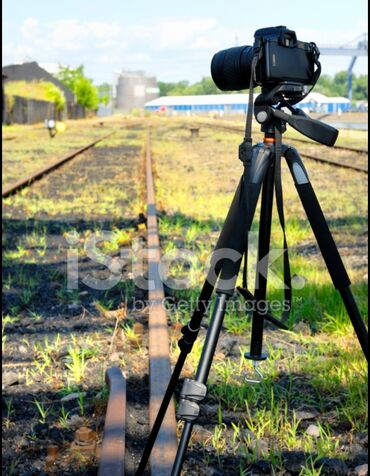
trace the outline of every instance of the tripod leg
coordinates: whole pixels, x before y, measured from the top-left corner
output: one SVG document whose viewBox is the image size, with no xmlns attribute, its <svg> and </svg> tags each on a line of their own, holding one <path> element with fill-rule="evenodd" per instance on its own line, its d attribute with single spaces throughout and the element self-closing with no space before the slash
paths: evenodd
<svg viewBox="0 0 370 476">
<path fill-rule="evenodd" d="M 202 319 L 207 312 L 214 288 L 216 282 L 221 269 L 221 263 L 214 270 L 214 276 L 210 271 L 204 283 L 198 299 L 196 308 L 189 323 L 182 329 L 183 336 L 178 343 L 181 350 L 180 355 L 172 373 L 171 378 L 151 431 L 135 476 L 141 476 L 144 472 L 161 426 L 174 392 L 187 356 L 190 352 L 197 337 L 199 332 Z M 216 245 L 216 249 L 227 247 L 229 237 L 237 223 L 246 218 L 240 205 L 243 203 L 242 196 L 242 180 L 240 180 L 218 240 Z"/>
<path fill-rule="evenodd" d="M 207 381 L 217 343 L 221 329 L 226 309 L 226 306 L 229 295 L 222 293 L 224 294 L 218 294 L 209 328 L 202 352 L 196 376 L 196 382 L 200 384 L 205 385 Z M 186 418 L 184 415 L 181 415 L 185 422 L 184 428 L 181 437 L 176 457 L 172 471 L 171 476 L 179 476 L 181 471 L 182 466 L 190 439 L 195 417 Z M 181 401 L 180 403 L 179 414 L 181 411 Z"/>
<path fill-rule="evenodd" d="M 266 299 L 267 287 L 268 260 L 267 258 L 270 248 L 271 226 L 274 189 L 274 162 L 272 161 L 268 169 L 263 186 L 259 230 L 258 254 L 256 276 L 256 287 L 254 296 L 256 305 L 253 313 L 251 337 L 251 344 L 249 358 L 253 360 L 260 360 L 262 357 L 262 348 L 264 321 L 264 316 L 267 311 Z"/>
<path fill-rule="evenodd" d="M 205 385 L 207 381 L 225 313 L 227 300 L 233 295 L 237 278 L 239 273 L 241 261 L 245 248 L 245 242 L 252 223 L 261 188 L 266 176 L 272 177 L 268 179 L 268 186 L 273 178 L 273 169 L 270 173 L 271 148 L 264 146 L 254 146 L 252 165 L 247 186 L 244 190 L 248 197 L 241 196 L 240 206 L 241 214 L 229 223 L 231 232 L 226 240 L 222 242 L 222 246 L 239 252 L 240 258 L 235 261 L 228 259 L 222 260 L 222 268 L 216 292 L 217 298 L 209 328 L 203 348 L 194 383 L 202 386 L 191 395 L 184 395 L 179 407 L 178 415 L 185 423 L 171 476 L 179 476 L 189 443 L 194 422 L 199 414 L 199 408 L 198 404 L 204 397 L 206 393 Z M 246 211 L 245 204 L 248 203 Z"/>
<path fill-rule="evenodd" d="M 365 356 L 368 360 L 368 339 L 367 330 L 351 291 L 350 286 L 351 283 L 339 253 L 324 216 L 302 161 L 297 151 L 293 148 L 289 148 L 285 153 L 286 158 L 291 172 L 300 198 L 322 254 L 334 285 L 339 292 L 341 296 Z"/>
<path fill-rule="evenodd" d="M 217 292 L 232 295 L 234 291 L 236 282 L 240 268 L 242 257 L 246 248 L 246 241 L 251 227 L 262 186 L 269 168 L 271 161 L 271 148 L 264 145 L 259 144 L 253 147 L 253 156 L 249 174 L 249 179 L 242 192 L 240 198 L 239 215 L 231 222 L 229 227 L 230 231 L 226 240 L 222 242 L 223 248 L 232 250 L 239 253 L 239 260 L 227 259 L 221 260 L 221 265 L 222 269 L 217 287 Z"/>
</svg>

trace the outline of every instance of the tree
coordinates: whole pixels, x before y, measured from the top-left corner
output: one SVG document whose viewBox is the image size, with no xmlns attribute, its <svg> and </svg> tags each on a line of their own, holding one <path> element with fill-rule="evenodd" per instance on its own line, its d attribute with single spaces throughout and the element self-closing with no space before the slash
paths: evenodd
<svg viewBox="0 0 370 476">
<path fill-rule="evenodd" d="M 210 77 L 203 77 L 201 81 L 191 85 L 188 81 L 183 80 L 176 83 L 158 82 L 159 87 L 161 96 L 174 95 L 196 95 L 217 94 L 224 93 L 219 90 Z"/>
<path fill-rule="evenodd" d="M 368 75 L 361 75 L 357 78 L 355 78 L 353 86 L 353 98 L 356 100 L 368 100 Z"/>
<path fill-rule="evenodd" d="M 317 92 L 323 94 L 327 96 L 331 96 L 332 95 L 333 85 L 333 78 L 332 78 L 328 75 L 322 75 L 319 79 L 314 89 Z"/>
<path fill-rule="evenodd" d="M 98 95 L 100 104 L 108 105 L 112 95 L 111 92 L 111 85 L 108 83 L 101 83 L 103 84 L 97 86 Z"/>
<path fill-rule="evenodd" d="M 321 76 L 315 88 L 316 91 L 328 96 L 340 96 L 347 97 L 348 93 L 348 71 L 340 71 L 333 77 L 326 75 Z M 353 81 L 353 99 L 358 100 L 368 100 L 368 75 L 361 75 L 357 78 L 353 73 L 352 83 Z"/>
<path fill-rule="evenodd" d="M 347 71 L 341 71 L 337 73 L 336 73 L 334 77 L 333 83 L 334 89 L 333 87 L 334 96 L 342 96 L 346 97 L 348 94 L 348 75 Z"/>
<path fill-rule="evenodd" d="M 73 91 L 76 96 L 77 103 L 83 106 L 87 109 L 96 110 L 98 107 L 99 102 L 97 88 L 94 86 L 92 81 L 84 75 L 84 66 L 82 65 L 74 69 L 67 66 L 65 67 L 61 66 L 57 76 L 60 81 Z"/>
<path fill-rule="evenodd" d="M 203 77 L 201 81 L 190 85 L 189 81 L 181 81 L 174 83 L 159 82 L 160 96 L 174 95 L 187 95 L 220 94 L 231 93 L 234 91 L 223 91 L 219 90 L 210 77 Z M 313 90 L 327 96 L 340 96 L 347 97 L 348 93 L 348 71 L 340 71 L 333 77 L 326 75 L 322 75 Z M 354 74 L 353 77 L 353 98 L 356 100 L 367 100 L 368 94 L 367 75 L 362 75 L 357 78 Z M 260 92 L 259 86 L 255 90 L 256 93 Z"/>
</svg>

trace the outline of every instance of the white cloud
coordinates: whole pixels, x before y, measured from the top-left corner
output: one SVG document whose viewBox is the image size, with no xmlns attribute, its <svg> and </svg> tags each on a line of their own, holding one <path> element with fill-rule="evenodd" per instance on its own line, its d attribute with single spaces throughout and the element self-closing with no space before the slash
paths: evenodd
<svg viewBox="0 0 370 476">
<path fill-rule="evenodd" d="M 93 60 L 96 64 L 96 50 L 100 51 L 99 57 L 102 64 L 113 64 L 115 60 L 120 61 L 117 53 L 127 47 L 127 43 L 124 38 L 121 25 L 117 22 L 87 21 L 80 21 L 72 19 L 62 19 L 57 21 L 42 23 L 34 18 L 27 18 L 20 25 L 16 40 L 11 43 L 3 43 L 3 64 L 18 63 L 33 60 L 44 62 L 79 64 Z"/>
<path fill-rule="evenodd" d="M 119 39 L 121 32 L 121 27 L 115 22 L 111 23 L 99 22 L 82 22 L 75 20 L 60 20 L 48 25 L 51 35 L 51 41 L 54 48 L 79 51 L 88 48 L 111 47 Z"/>
<path fill-rule="evenodd" d="M 346 30 L 342 29 L 338 30 L 332 29 L 328 30 L 300 28 L 296 29 L 297 36 L 300 40 L 305 41 L 313 41 L 317 44 L 338 46 L 351 42 L 355 41 L 364 31 L 357 29 L 348 29 Z"/>
<path fill-rule="evenodd" d="M 20 64 L 24 62 L 36 60 L 35 52 L 33 48 L 26 44 L 18 44 L 18 45 L 11 43 L 3 43 L 2 47 L 3 59 L 3 64 Z"/>
<path fill-rule="evenodd" d="M 38 20 L 34 18 L 26 18 L 21 25 L 20 30 L 21 36 L 26 39 L 33 40 L 38 37 L 40 30 L 40 28 Z"/>
<path fill-rule="evenodd" d="M 133 69 L 142 69 L 164 80 L 185 79 L 196 81 L 204 75 L 209 75 L 209 67 L 213 54 L 218 50 L 234 46 L 238 37 L 238 44 L 253 44 L 254 29 L 249 26 L 228 27 L 223 25 L 222 21 L 210 16 L 205 17 L 181 18 L 161 17 L 158 21 L 144 20 L 140 23 L 124 24 L 113 21 L 109 22 L 99 21 L 85 21 L 73 19 L 61 19 L 56 21 L 43 23 L 34 18 L 24 19 L 17 32 L 14 27 L 15 39 L 3 43 L 3 64 L 34 60 L 40 62 L 47 62 L 68 64 L 73 67 L 83 63 L 91 78 L 110 77 L 112 70 Z M 365 29 L 365 19 L 362 24 L 352 29 L 338 30 L 307 28 L 296 28 L 298 38 L 304 41 L 315 41 L 318 45 L 331 44 L 344 44 L 359 36 Z M 324 62 L 333 63 L 338 60 L 328 57 L 323 57 Z M 325 71 L 330 74 L 336 70 L 334 66 Z M 343 58 L 346 63 L 349 58 Z"/>
<path fill-rule="evenodd" d="M 216 27 L 217 23 L 216 19 L 212 18 L 198 18 L 188 19 L 168 18 L 152 23 L 143 23 L 135 25 L 131 25 L 128 29 L 130 37 L 141 43 L 146 42 L 146 47 L 154 51 L 180 49 L 186 49 L 190 48 L 195 39 L 200 36 L 212 31 Z"/>
<path fill-rule="evenodd" d="M 213 49 L 217 49 L 219 44 L 219 39 L 213 35 L 205 36 L 207 35 L 203 35 L 195 38 L 193 42 L 190 43 L 189 48 L 192 49 L 196 50 L 201 49 L 199 50 L 206 49 L 210 50 Z"/>
</svg>

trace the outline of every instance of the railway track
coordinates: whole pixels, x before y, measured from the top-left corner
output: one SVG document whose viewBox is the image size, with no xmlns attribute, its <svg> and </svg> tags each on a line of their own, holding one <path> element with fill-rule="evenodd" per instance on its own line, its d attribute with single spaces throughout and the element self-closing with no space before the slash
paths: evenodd
<svg viewBox="0 0 370 476">
<path fill-rule="evenodd" d="M 149 290 L 148 302 L 149 306 L 148 335 L 149 344 L 150 388 L 149 416 L 150 424 L 154 423 L 158 410 L 163 398 L 171 373 L 169 354 L 169 338 L 166 312 L 163 306 L 164 294 L 163 286 L 159 273 L 160 249 L 155 202 L 155 196 L 150 145 L 150 129 L 146 133 L 145 176 L 147 207 L 148 281 L 154 283 L 154 287 Z M 127 383 L 125 377 L 117 366 L 106 371 L 106 381 L 110 394 L 107 407 L 98 476 L 123 476 L 125 472 L 125 457 L 126 403 Z M 177 448 L 176 433 L 176 423 L 174 403 L 169 408 L 164 421 L 163 429 L 159 434 L 150 459 L 151 476 L 163 476 L 170 475 Z M 2 196 L 6 198 L 29 186 L 93 147 L 117 132 L 116 130 L 63 157 L 56 160 L 3 189 Z"/>
<path fill-rule="evenodd" d="M 149 128 L 145 138 L 145 177 L 143 177 L 146 189 L 147 209 L 147 219 L 148 281 L 154 283 L 154 287 L 149 291 L 148 302 L 149 314 L 148 318 L 149 374 L 150 395 L 148 413 L 150 424 L 154 422 L 155 418 L 171 375 L 171 371 L 169 355 L 169 338 L 167 316 L 163 306 L 164 292 L 159 273 L 160 247 L 155 202 L 155 197 L 150 148 L 150 133 Z M 128 450 L 126 443 L 127 417 L 128 406 L 127 395 L 130 390 L 129 383 L 119 367 L 110 367 L 106 373 L 106 382 L 109 390 L 109 394 L 104 429 L 104 434 L 100 451 L 98 476 L 123 476 L 127 471 L 127 463 L 125 457 Z M 167 413 L 163 429 L 160 433 L 153 449 L 150 461 L 150 471 L 152 476 L 169 476 L 175 456 L 177 447 L 175 409 L 172 403 Z M 97 144 L 117 132 L 116 130 L 65 156 L 55 161 L 3 189 L 2 198 L 10 197 L 43 177 L 53 177 L 54 187 L 59 185 L 58 178 L 51 173 L 81 154 L 90 150 Z M 42 188 L 36 192 L 41 199 L 50 183 L 46 181 L 41 183 Z M 86 159 L 75 166 L 84 170 L 91 160 Z M 70 174 L 74 177 L 72 170 L 66 172 Z"/>
<path fill-rule="evenodd" d="M 25 176 L 18 181 L 9 185 L 5 187 L 2 192 L 2 197 L 6 198 L 16 193 L 55 170 L 64 164 L 70 161 L 76 157 L 90 149 L 105 139 L 113 135 L 117 131 L 113 131 L 105 135 L 83 147 L 71 153 L 64 157 L 59 158 L 47 165 Z"/>
<path fill-rule="evenodd" d="M 149 416 L 150 426 L 153 425 L 171 376 L 171 371 L 169 353 L 169 339 L 167 315 L 163 305 L 164 291 L 159 272 L 160 252 L 155 195 L 150 144 L 150 130 L 148 129 L 146 135 L 145 160 L 145 174 L 147 209 L 147 239 L 148 281 L 149 285 L 148 304 L 149 311 L 148 322 L 149 364 L 149 383 L 150 387 Z M 100 464 L 99 476 L 124 476 L 125 472 L 124 456 L 125 452 L 124 444 L 125 440 L 126 403 L 126 384 L 118 368 L 107 370 L 106 377 L 107 382 L 110 387 L 110 396 L 108 402 Z M 151 454 L 150 462 L 151 476 L 170 476 L 177 449 L 175 408 L 172 401 L 169 407 Z M 114 374 L 117 382 L 114 386 L 111 375 Z"/>
<path fill-rule="evenodd" d="M 2 193 L 2 198 L 6 198 L 29 186 L 36 181 L 41 179 L 71 160 L 92 148 L 99 143 L 117 133 L 119 128 L 104 135 L 83 147 L 72 152 L 67 155 L 50 162 L 51 163 L 31 173 L 26 175 L 19 180 L 3 188 Z M 139 125 L 138 121 L 127 122 L 126 127 L 133 127 Z M 92 124 L 92 127 L 101 127 L 104 125 L 104 121 L 100 121 Z M 12 140 L 17 139 L 15 135 L 10 137 L 5 137 L 4 140 Z"/>
<path fill-rule="evenodd" d="M 345 162 L 337 162 L 339 161 L 325 159 L 312 154 L 303 153 L 299 152 L 301 156 L 321 163 L 325 163 L 334 166 L 338 167 L 345 168 L 368 174 L 368 168 L 359 165 L 349 164 Z M 233 132 L 244 133 L 244 129 L 239 127 L 231 126 L 224 124 L 200 123 L 200 125 L 212 128 L 219 128 Z M 344 151 L 363 155 L 368 154 L 368 149 L 362 149 L 345 146 L 334 146 L 333 150 Z M 299 138 L 289 138 L 289 141 L 297 142 L 320 147 L 320 145 L 308 140 Z"/>
</svg>

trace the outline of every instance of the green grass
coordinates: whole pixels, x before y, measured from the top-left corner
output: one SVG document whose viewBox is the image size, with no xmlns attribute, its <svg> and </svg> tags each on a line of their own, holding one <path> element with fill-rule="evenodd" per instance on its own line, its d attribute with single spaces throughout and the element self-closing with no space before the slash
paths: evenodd
<svg viewBox="0 0 370 476">
<path fill-rule="evenodd" d="M 33 81 L 29 82 L 23 81 L 5 81 L 4 93 L 8 96 L 7 100 L 12 104 L 12 97 L 15 96 L 39 100 L 48 101 L 56 104 L 58 110 L 62 110 L 64 108 L 66 101 L 63 91 L 52 83 L 45 81 Z"/>
</svg>

